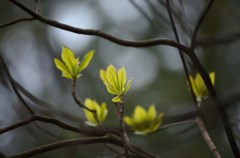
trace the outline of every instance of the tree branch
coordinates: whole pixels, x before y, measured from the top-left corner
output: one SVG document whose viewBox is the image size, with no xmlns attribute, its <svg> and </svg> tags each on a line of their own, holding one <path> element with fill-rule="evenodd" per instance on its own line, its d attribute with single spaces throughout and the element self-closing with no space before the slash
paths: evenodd
<svg viewBox="0 0 240 158">
<path fill-rule="evenodd" d="M 22 18 L 18 19 L 8 22 L 4 24 L 1 24 L 0 27 L 1 28 L 7 27 L 15 24 L 21 22 L 28 21 L 32 21 L 36 19 L 33 18 Z"/>
<path fill-rule="evenodd" d="M 205 7 L 202 12 L 198 20 L 193 33 L 192 35 L 190 47 L 192 49 L 196 48 L 195 47 L 197 37 L 197 33 L 198 33 L 200 27 L 204 20 L 212 5 L 214 1 L 215 0 L 209 0 L 208 4 L 205 5 Z"/>
<path fill-rule="evenodd" d="M 0 52 L 0 65 L 1 63 L 6 74 L 12 88 L 14 92 L 17 96 L 18 98 L 27 110 L 32 114 L 34 114 L 34 112 L 25 101 L 19 92 L 15 85 L 15 83 L 12 77 L 11 76 L 11 75 L 3 58 L 1 54 Z"/>
<path fill-rule="evenodd" d="M 189 49 L 185 46 L 174 41 L 166 39 L 162 39 L 156 38 L 158 39 L 152 39 L 139 41 L 135 41 L 122 39 L 107 33 L 103 32 L 99 30 L 89 29 L 83 29 L 60 23 L 54 20 L 51 20 L 37 14 L 33 11 L 23 5 L 17 1 L 15 0 L 10 0 L 10 1 L 23 10 L 29 14 L 33 17 L 41 22 L 57 28 L 65 30 L 79 34 L 101 37 L 112 42 L 123 46 L 132 47 L 148 47 L 160 45 L 165 45 L 170 46 L 181 49 L 184 52 L 188 54 Z"/>
<path fill-rule="evenodd" d="M 234 155 L 235 155 L 236 158 L 239 158 L 240 156 L 239 150 L 235 139 L 234 134 L 229 121 L 227 113 L 224 108 L 223 105 L 219 99 L 219 98 L 211 82 L 210 78 L 208 74 L 203 67 L 197 57 L 193 49 L 192 53 L 189 54 L 189 56 L 191 56 L 192 61 L 196 67 L 202 77 L 211 97 L 212 97 L 214 102 L 217 107 L 219 113 L 221 117 L 222 123 L 223 121 L 224 128 L 226 132 L 227 137 Z"/>
<path fill-rule="evenodd" d="M 31 156 L 37 155 L 42 153 L 54 150 L 61 148 L 69 147 L 72 146 L 83 145 L 101 143 L 110 143 L 119 146 L 121 146 L 121 142 L 115 141 L 117 140 L 112 138 L 114 137 L 106 136 L 102 136 L 100 137 L 82 138 L 78 138 L 66 140 L 60 141 L 53 143 L 37 147 L 32 149 L 15 155 L 9 156 L 9 158 L 27 158 Z"/>
<path fill-rule="evenodd" d="M 221 156 L 218 150 L 212 140 L 206 128 L 201 116 L 199 116 L 201 115 L 197 116 L 196 121 L 202 135 L 202 136 L 204 139 L 209 148 L 213 154 L 215 158 L 221 158 Z"/>
<path fill-rule="evenodd" d="M 197 40 L 195 46 L 198 47 L 204 47 L 215 46 L 223 44 L 227 44 L 238 40 L 240 39 L 240 30 L 237 30 L 237 31 L 229 33 L 226 34 L 218 37 L 212 37 L 205 39 L 201 39 Z"/>
<path fill-rule="evenodd" d="M 67 130 L 78 133 L 89 136 L 101 136 L 105 134 L 101 131 L 95 130 L 88 130 L 84 129 L 71 125 L 68 124 L 54 118 L 50 117 L 43 116 L 34 114 L 29 118 L 18 122 L 1 129 L 0 130 L 0 135 L 11 130 L 18 128 L 33 122 L 36 121 L 44 122 L 47 123 L 52 124 Z"/>
</svg>

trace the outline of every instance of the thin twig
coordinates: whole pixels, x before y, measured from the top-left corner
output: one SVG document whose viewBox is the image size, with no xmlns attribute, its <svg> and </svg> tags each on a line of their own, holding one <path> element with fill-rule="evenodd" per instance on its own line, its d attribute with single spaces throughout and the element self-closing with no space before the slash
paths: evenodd
<svg viewBox="0 0 240 158">
<path fill-rule="evenodd" d="M 130 143 L 128 143 L 127 146 L 128 149 L 135 154 L 140 158 L 158 158 L 160 157 L 152 153 L 146 151 Z"/>
<path fill-rule="evenodd" d="M 124 103 L 123 96 L 121 96 L 121 102 L 119 104 L 120 108 L 119 106 L 119 114 L 118 119 L 121 130 L 123 140 L 124 144 L 125 154 L 126 158 L 129 158 L 128 150 L 126 146 L 126 144 L 130 143 L 129 142 L 129 139 L 125 128 L 123 120 L 124 108 Z"/>
<path fill-rule="evenodd" d="M 226 44 L 236 41 L 240 39 L 240 30 L 238 30 L 234 32 L 227 33 L 224 35 L 218 36 L 220 37 L 212 37 L 205 39 L 201 39 L 197 40 L 195 46 L 198 47 L 208 47 L 215 46 L 219 45 Z"/>
<path fill-rule="evenodd" d="M 213 3 L 215 1 L 213 0 L 209 0 L 208 4 L 205 5 L 205 7 L 202 12 L 198 20 L 192 35 L 190 47 L 192 49 L 196 48 L 195 47 L 196 42 L 197 38 L 197 34 L 201 25 L 203 22 Z"/>
<path fill-rule="evenodd" d="M 38 121 L 47 123 L 55 125 L 62 128 L 70 131 L 79 133 L 84 135 L 93 136 L 101 136 L 105 134 L 103 132 L 94 130 L 95 131 L 83 129 L 69 124 L 63 122 L 54 118 L 40 115 L 33 114 L 30 118 L 26 119 L 23 120 L 8 126 L 0 129 L 0 135 L 9 131 L 23 126 L 33 122 Z"/>
<path fill-rule="evenodd" d="M 171 7 L 170 9 L 172 14 L 173 14 L 176 20 L 177 20 L 181 27 L 184 32 L 185 32 L 189 37 L 192 31 L 192 27 L 191 29 L 190 25 L 187 24 L 183 17 L 185 15 L 181 15 L 183 14 L 178 12 L 180 11 L 178 11 L 175 9 L 174 9 Z M 159 4 L 165 6 L 167 9 L 167 5 L 165 1 L 163 0 L 158 0 Z"/>
<path fill-rule="evenodd" d="M 11 86 L 14 92 L 17 96 L 18 98 L 27 110 L 32 114 L 34 114 L 34 112 L 25 101 L 19 92 L 15 85 L 15 83 L 10 73 L 4 60 L 0 52 L 0 62 L 2 65 L 5 72 L 7 76 Z"/>
<path fill-rule="evenodd" d="M 235 157 L 235 158 L 239 158 L 240 157 L 240 153 L 235 139 L 233 131 L 231 127 L 230 122 L 228 118 L 227 112 L 224 110 L 223 105 L 220 101 L 218 96 L 213 86 L 210 78 L 208 74 L 203 67 L 196 55 L 194 50 L 196 41 L 197 39 L 197 34 L 201 25 L 204 20 L 214 1 L 215 0 L 210 0 L 208 4 L 206 5 L 199 18 L 195 28 L 191 39 L 191 43 L 190 48 L 191 52 L 188 54 L 194 64 L 201 76 L 211 97 L 212 97 L 214 102 L 217 107 L 219 113 L 224 126 L 225 131 L 233 153 Z"/>
<path fill-rule="evenodd" d="M 94 36 L 102 37 L 103 38 L 117 44 L 130 47 L 148 47 L 160 45 L 166 45 L 181 49 L 184 52 L 188 54 L 189 48 L 177 42 L 171 40 L 165 39 L 158 39 L 160 38 L 145 40 L 139 41 L 125 40 L 99 30 L 89 29 L 83 29 L 60 23 L 54 20 L 51 20 L 39 15 L 34 12 L 17 1 L 15 0 L 10 0 L 10 1 L 23 10 L 41 22 L 57 28 L 65 30 L 79 34 Z"/>
<path fill-rule="evenodd" d="M 8 22 L 4 24 L 1 24 L 0 27 L 1 28 L 7 27 L 15 24 L 20 22 L 31 21 L 36 20 L 33 18 L 21 18 L 19 19 L 18 19 Z"/>
<path fill-rule="evenodd" d="M 159 130 L 162 130 L 177 126 L 185 124 L 191 124 L 196 123 L 196 120 L 186 120 L 188 121 L 184 121 L 172 123 L 164 125 L 159 128 Z"/>
<path fill-rule="evenodd" d="M 117 155 L 121 155 L 123 154 L 119 151 L 113 148 L 114 147 L 106 143 L 103 145 L 112 152 L 116 154 Z"/>
<path fill-rule="evenodd" d="M 129 0 L 129 1 L 140 13 L 141 14 L 142 14 L 145 19 L 152 25 L 155 31 L 157 31 L 157 28 L 155 24 L 154 23 L 154 22 L 148 15 L 144 10 L 145 9 L 143 9 L 133 0 Z"/>
<path fill-rule="evenodd" d="M 218 150 L 212 140 L 206 128 L 201 116 L 199 116 L 201 115 L 197 116 L 196 121 L 202 135 L 206 143 L 213 154 L 215 158 L 221 158 L 221 156 Z"/>
<path fill-rule="evenodd" d="M 194 50 L 191 51 L 193 52 L 189 54 L 191 57 L 192 61 L 195 65 L 198 70 L 200 75 L 201 75 L 204 82 L 210 95 L 213 99 L 214 102 L 217 107 L 219 113 L 224 126 L 225 131 L 233 153 L 235 157 L 235 158 L 239 158 L 240 156 L 239 150 L 235 139 L 234 134 L 229 121 L 227 113 L 224 108 L 222 103 L 221 103 L 217 94 L 213 86 L 210 78 L 208 74 L 205 70 L 195 54 Z"/>
<path fill-rule="evenodd" d="M 76 79 L 73 79 L 72 82 L 72 96 L 76 104 L 81 108 L 83 108 L 91 112 L 96 113 L 96 110 L 94 110 L 90 109 L 83 104 L 81 102 L 77 97 L 76 94 Z"/>
<path fill-rule="evenodd" d="M 193 100 L 195 103 L 195 97 L 193 91 L 192 85 L 190 84 L 191 82 L 190 83 L 189 72 L 187 66 L 187 64 L 183 53 L 179 48 L 178 51 L 181 59 L 181 63 L 182 62 L 185 74 L 185 78 L 186 77 L 190 87 Z M 172 15 L 171 8 L 169 0 L 166 0 L 166 5 L 170 20 L 174 34 L 176 39 L 178 43 L 180 43 L 180 39 L 178 34 L 177 29 L 175 25 L 175 23 Z"/>
</svg>

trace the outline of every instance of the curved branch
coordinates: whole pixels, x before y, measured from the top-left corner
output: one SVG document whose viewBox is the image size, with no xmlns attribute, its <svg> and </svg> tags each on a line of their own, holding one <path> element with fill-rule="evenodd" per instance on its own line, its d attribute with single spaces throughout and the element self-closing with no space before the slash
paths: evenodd
<svg viewBox="0 0 240 158">
<path fill-rule="evenodd" d="M 9 156 L 9 158 L 25 158 L 40 154 L 46 152 L 54 150 L 61 148 L 73 146 L 82 145 L 92 144 L 101 143 L 110 143 L 119 146 L 121 146 L 121 142 L 117 141 L 115 140 L 117 139 L 112 139 L 112 137 L 108 136 L 104 136 L 100 137 L 82 138 L 78 138 L 66 140 L 60 141 L 53 143 L 37 147 L 32 149 L 15 155 Z"/>
<path fill-rule="evenodd" d="M 36 121 L 44 122 L 47 123 L 55 125 L 62 128 L 70 131 L 79 133 L 84 135 L 93 136 L 100 136 L 104 135 L 104 133 L 100 131 L 96 130 L 88 130 L 84 129 L 71 125 L 68 124 L 54 118 L 50 117 L 43 116 L 39 115 L 31 115 L 33 116 L 29 118 L 18 122 L 11 125 L 7 127 L 0 129 L 0 135 L 11 130 L 18 128 L 33 122 Z"/>
<path fill-rule="evenodd" d="M 57 21 L 48 19 L 36 13 L 23 5 L 15 0 L 10 0 L 10 1 L 23 10 L 32 16 L 32 17 L 41 22 L 54 27 L 68 31 L 79 34 L 101 37 L 112 42 L 123 46 L 134 47 L 148 47 L 160 45 L 165 45 L 170 46 L 181 49 L 183 51 L 187 54 L 188 54 L 189 50 L 189 48 L 175 41 L 166 39 L 158 39 L 160 38 L 145 40 L 139 41 L 135 41 L 122 39 L 110 34 L 103 32 L 99 30 L 89 29 L 83 29 L 76 27 L 75 27 L 58 22 Z"/>
<path fill-rule="evenodd" d="M 17 96 L 18 98 L 27 110 L 32 114 L 34 114 L 34 112 L 30 107 L 25 101 L 20 93 L 16 87 L 15 83 L 11 75 L 5 62 L 0 52 L 0 63 L 1 63 L 6 74 L 12 88 L 14 92 Z"/>
</svg>

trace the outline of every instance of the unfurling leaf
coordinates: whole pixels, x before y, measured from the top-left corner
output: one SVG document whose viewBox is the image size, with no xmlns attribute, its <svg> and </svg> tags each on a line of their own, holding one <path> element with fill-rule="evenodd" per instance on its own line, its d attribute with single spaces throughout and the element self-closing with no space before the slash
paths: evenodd
<svg viewBox="0 0 240 158">
<path fill-rule="evenodd" d="M 157 115 L 157 111 L 156 110 L 155 105 L 150 105 L 150 107 L 146 111 L 142 106 L 138 105 L 135 108 L 133 113 L 131 117 L 127 116 L 124 117 L 124 122 L 133 130 L 135 134 L 144 135 L 146 135 L 155 131 L 160 127 L 163 121 L 164 113 L 161 113 Z"/>
<path fill-rule="evenodd" d="M 127 84 L 126 85 L 126 80 L 127 78 L 125 69 L 123 66 L 121 69 L 117 70 L 116 69 L 113 65 L 109 65 L 106 71 L 102 69 L 100 71 L 100 77 L 105 85 L 107 89 L 107 91 L 111 94 L 115 95 L 115 97 L 111 100 L 116 103 L 117 102 L 121 102 L 121 97 L 129 90 L 132 80 L 132 79 L 129 80 Z"/>
<path fill-rule="evenodd" d="M 63 46 L 61 55 L 62 61 L 58 60 L 60 59 L 54 58 L 54 61 L 57 68 L 61 71 L 62 71 L 62 76 L 67 78 L 70 79 L 76 79 L 80 77 L 81 76 L 80 72 L 86 68 L 91 60 L 94 54 L 94 50 L 88 52 L 84 57 L 81 63 L 78 56 L 77 58 L 76 58 L 72 50 L 67 47 Z"/>
<path fill-rule="evenodd" d="M 191 87 L 192 85 L 193 93 L 195 94 L 197 101 L 201 101 L 207 97 L 208 93 L 208 91 L 202 78 L 200 74 L 198 72 L 195 77 L 194 79 L 191 75 L 189 76 Z M 211 81 L 214 86 L 215 83 L 215 72 L 210 72 L 209 75 Z"/>
</svg>

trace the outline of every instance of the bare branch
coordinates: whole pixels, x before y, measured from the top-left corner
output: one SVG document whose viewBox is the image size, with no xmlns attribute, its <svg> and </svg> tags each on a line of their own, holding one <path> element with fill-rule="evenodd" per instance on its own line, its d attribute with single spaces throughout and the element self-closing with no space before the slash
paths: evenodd
<svg viewBox="0 0 240 158">
<path fill-rule="evenodd" d="M 176 8 L 170 7 L 170 10 L 172 14 L 178 22 L 180 25 L 180 26 L 185 33 L 186 33 L 189 37 L 192 31 L 192 29 L 190 25 L 188 24 L 187 23 L 185 19 L 184 18 L 184 13 L 181 12 L 175 7 Z M 167 9 L 167 5 L 165 1 L 163 0 L 158 0 L 159 4 L 165 6 Z"/>
<path fill-rule="evenodd" d="M 196 120 L 197 123 L 203 137 L 206 143 L 213 154 L 215 158 L 221 158 L 221 156 L 218 150 L 212 140 L 206 128 L 201 116 L 198 116 Z"/>
<path fill-rule="evenodd" d="M 188 55 L 190 56 L 192 61 L 196 67 L 202 77 L 211 97 L 212 97 L 214 102 L 217 107 L 219 113 L 221 117 L 227 137 L 231 147 L 232 151 L 236 158 L 240 157 L 239 149 L 238 148 L 234 135 L 228 116 L 228 115 L 223 106 L 223 105 L 219 99 L 219 98 L 213 86 L 209 76 L 198 59 L 194 51 L 194 50 L 191 51 L 193 52 Z"/>
<path fill-rule="evenodd" d="M 188 121 L 184 121 L 172 123 L 164 125 L 159 128 L 159 131 L 172 127 L 181 125 L 186 124 L 191 124 L 196 123 L 196 120 L 186 120 Z"/>
<path fill-rule="evenodd" d="M 81 108 L 83 108 L 91 112 L 96 113 L 96 110 L 94 110 L 90 109 L 83 104 L 81 102 L 77 97 L 76 94 L 76 79 L 73 79 L 72 82 L 72 96 L 76 104 Z"/>
<path fill-rule="evenodd" d="M 193 89 L 190 81 L 188 68 L 187 65 L 183 52 L 179 49 L 178 50 L 180 57 L 181 61 L 183 65 L 185 76 L 189 84 L 189 86 L 191 90 L 192 98 L 194 103 L 196 103 L 196 99 L 194 98 L 196 98 L 193 92 Z M 166 6 L 168 13 L 169 17 L 172 27 L 175 37 L 178 43 L 179 42 L 180 44 L 180 40 L 177 30 L 174 19 L 172 14 L 171 7 L 169 0 L 166 0 Z"/>
<path fill-rule="evenodd" d="M 157 27 L 154 23 L 154 22 L 144 10 L 145 9 L 143 9 L 133 0 L 129 0 L 130 3 L 138 10 L 141 15 L 142 13 L 142 15 L 153 27 L 155 31 L 157 31 Z"/>
<path fill-rule="evenodd" d="M 34 114 L 34 112 L 25 101 L 19 92 L 15 85 L 15 83 L 12 77 L 11 76 L 11 75 L 3 58 L 0 52 L 0 63 L 2 64 L 4 71 L 5 71 L 11 86 L 18 98 L 24 106 L 31 114 Z"/>
<path fill-rule="evenodd" d="M 195 45 L 197 46 L 195 47 L 208 47 L 215 46 L 223 44 L 227 44 L 238 40 L 240 39 L 240 30 L 236 30 L 238 31 L 230 33 L 217 37 L 212 37 L 205 39 L 201 39 L 197 40 Z"/>
<path fill-rule="evenodd" d="M 1 28 L 7 27 L 13 25 L 17 23 L 28 21 L 32 21 L 36 19 L 33 18 L 19 18 L 21 19 L 17 19 L 6 23 L 5 24 L 1 24 L 0 27 Z"/>
<path fill-rule="evenodd" d="M 31 115 L 33 116 L 29 118 L 18 122 L 4 128 L 0 129 L 0 134 L 2 134 L 9 131 L 23 126 L 33 122 L 36 121 L 44 122 L 47 123 L 52 124 L 67 130 L 89 136 L 100 136 L 104 135 L 104 133 L 100 131 L 96 130 L 88 130 L 84 129 L 71 125 L 68 124 L 54 118 L 50 117 L 43 116 L 39 115 Z"/>
<path fill-rule="evenodd" d="M 138 158 L 158 158 L 160 157 L 156 155 L 146 151 L 132 144 L 128 143 L 129 144 L 126 144 L 129 150 L 138 156 L 140 157 Z"/>
<path fill-rule="evenodd" d="M 103 32 L 99 30 L 89 29 L 83 29 L 60 23 L 54 20 L 51 20 L 37 14 L 31 10 L 15 0 L 10 0 L 10 1 L 23 10 L 41 22 L 57 28 L 65 30 L 79 34 L 101 37 L 110 41 L 117 44 L 130 47 L 148 47 L 160 45 L 165 45 L 170 46 L 181 49 L 184 52 L 188 54 L 189 49 L 185 46 L 174 41 L 166 39 L 158 39 L 160 38 L 145 40 L 139 41 L 135 41 L 122 39 L 107 33 Z"/>
<path fill-rule="evenodd" d="M 212 5 L 214 1 L 215 0 L 209 0 L 208 5 L 207 3 L 201 14 L 198 20 L 192 35 L 190 48 L 192 49 L 196 48 L 195 47 L 197 36 L 199 29 L 205 18 Z"/>
<path fill-rule="evenodd" d="M 103 136 L 101 137 L 81 138 L 78 138 L 66 140 L 60 141 L 53 143 L 37 147 L 32 149 L 15 155 L 9 156 L 9 158 L 27 158 L 36 155 L 46 152 L 54 150 L 61 148 L 63 148 L 72 146 L 85 145 L 89 144 L 106 143 L 110 143 L 119 146 L 121 146 L 121 142 L 117 141 L 110 136 Z"/>
</svg>

